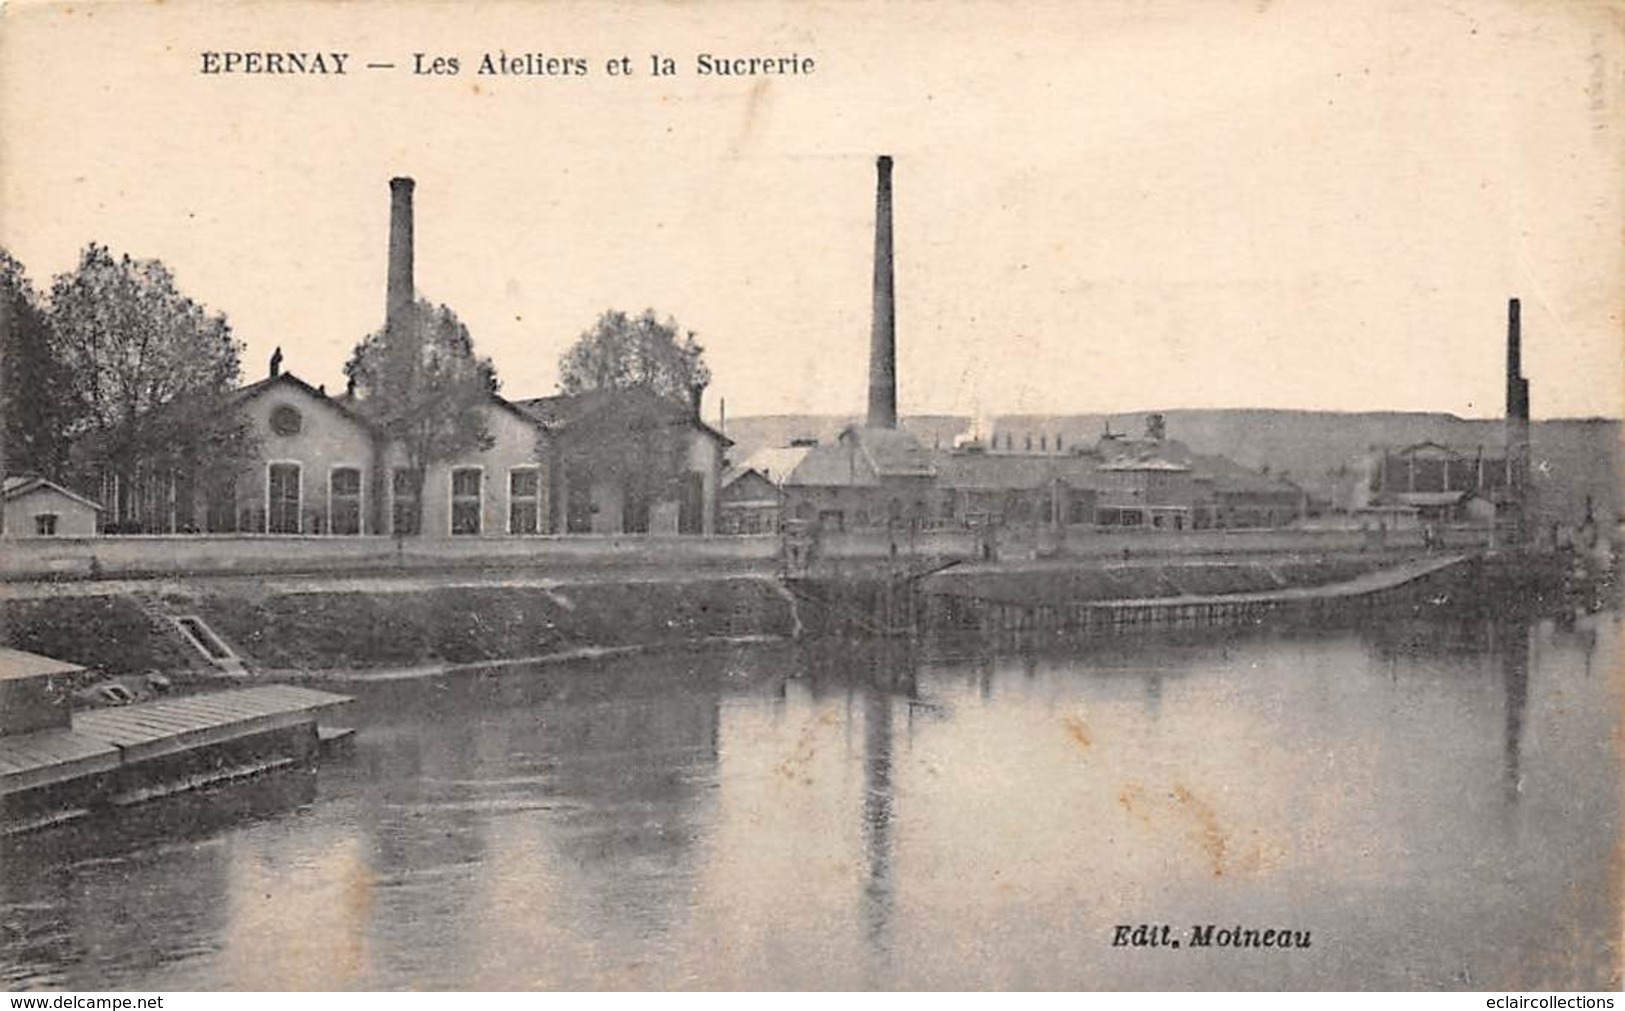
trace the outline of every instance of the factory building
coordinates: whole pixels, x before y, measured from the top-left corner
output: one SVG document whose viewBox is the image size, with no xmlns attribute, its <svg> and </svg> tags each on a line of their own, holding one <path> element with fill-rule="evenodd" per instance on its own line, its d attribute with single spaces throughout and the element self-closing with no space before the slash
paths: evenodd
<svg viewBox="0 0 1625 1011">
<path fill-rule="evenodd" d="M 1505 446 L 1500 454 L 1481 445 L 1463 449 L 1425 440 L 1405 447 L 1377 446 L 1353 461 L 1347 469 L 1348 479 L 1339 486 L 1335 507 L 1353 516 L 1401 527 L 1420 523 L 1497 522 L 1511 524 L 1515 537 L 1532 507 L 1529 459 L 1529 381 L 1521 373 L 1521 304 L 1515 297 L 1508 302 L 1506 345 L 1506 383 Z"/>
<path fill-rule="evenodd" d="M 640 390 L 606 391 L 512 401 L 493 393 L 481 408 L 490 445 L 430 464 L 419 489 L 402 446 L 393 444 L 374 418 L 369 402 L 350 391 L 336 397 L 284 370 L 279 348 L 264 378 L 234 391 L 228 409 L 238 411 L 258 443 L 258 458 L 219 487 L 199 488 L 188 474 L 166 469 L 143 472 L 139 489 L 104 481 L 103 499 L 120 505 L 116 515 L 104 516 L 103 531 L 129 533 L 228 533 L 446 538 L 567 534 L 712 534 L 717 527 L 719 481 L 727 439 L 700 420 L 701 388 L 684 404 Z M 385 319 L 396 319 L 416 298 L 413 276 L 413 181 L 392 179 Z M 83 509 L 58 511 L 57 535 L 84 527 Z"/>
<path fill-rule="evenodd" d="M 898 424 L 891 158 L 878 159 L 868 405 L 865 423 L 846 428 L 833 443 L 811 447 L 777 480 L 787 521 L 823 530 L 1003 525 L 1182 531 L 1223 526 L 1286 525 L 1301 513 L 1303 493 L 1289 482 L 1254 473 L 1224 458 L 1193 455 L 1183 444 L 1165 438 L 1162 415 L 1149 416 L 1145 438 L 1131 441 L 1108 431 L 1094 446 L 1051 433 L 1024 433 L 1019 445 L 1008 432 L 989 445 L 974 437 L 952 450 L 927 449 Z"/>
<path fill-rule="evenodd" d="M 823 528 L 925 526 L 939 515 L 933 508 L 936 473 L 929 451 L 897 424 L 896 331 L 892 213 L 892 158 L 882 155 L 877 161 L 876 211 L 867 415 L 863 424 L 846 427 L 833 443 L 812 447 L 783 483 L 789 519 Z"/>
</svg>

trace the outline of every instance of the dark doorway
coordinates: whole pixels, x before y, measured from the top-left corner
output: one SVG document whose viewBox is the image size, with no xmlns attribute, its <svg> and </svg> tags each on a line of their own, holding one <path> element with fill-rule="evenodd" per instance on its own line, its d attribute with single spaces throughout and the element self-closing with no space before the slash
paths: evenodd
<svg viewBox="0 0 1625 1011">
<path fill-rule="evenodd" d="M 683 474 L 679 504 L 678 533 L 688 535 L 704 533 L 704 484 L 702 475 L 693 471 Z"/>
<path fill-rule="evenodd" d="M 623 489 L 623 531 L 627 533 L 647 534 L 650 529 L 650 496 L 645 488 L 631 485 Z"/>
<path fill-rule="evenodd" d="M 590 473 L 580 470 L 572 470 L 567 476 L 566 510 L 565 527 L 567 533 L 592 533 L 592 494 Z"/>
</svg>

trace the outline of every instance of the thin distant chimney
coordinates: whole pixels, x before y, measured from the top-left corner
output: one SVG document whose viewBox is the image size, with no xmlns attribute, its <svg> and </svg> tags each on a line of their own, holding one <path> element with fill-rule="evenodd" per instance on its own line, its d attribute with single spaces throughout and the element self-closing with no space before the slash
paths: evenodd
<svg viewBox="0 0 1625 1011">
<path fill-rule="evenodd" d="M 1511 298 L 1508 304 L 1507 341 L 1506 354 L 1506 378 L 1507 388 L 1506 413 L 1508 418 L 1527 422 L 1529 418 L 1528 385 L 1522 374 L 1521 365 L 1521 307 L 1519 298 Z"/>
<path fill-rule="evenodd" d="M 393 324 L 399 317 L 400 313 L 411 305 L 415 297 L 414 273 L 413 204 L 414 180 L 405 176 L 390 179 L 391 201 L 386 306 L 386 325 Z"/>
<path fill-rule="evenodd" d="M 896 396 L 895 329 L 891 172 L 893 160 L 888 156 L 880 156 L 877 161 L 877 185 L 875 239 L 873 273 L 873 302 L 867 425 L 872 428 L 894 429 L 897 425 Z"/>
<path fill-rule="evenodd" d="M 1511 298 L 1508 305 L 1506 360 L 1506 413 L 1505 426 L 1507 483 L 1517 510 L 1518 529 L 1513 538 L 1520 540 L 1529 534 L 1527 522 L 1531 511 L 1529 398 L 1528 383 L 1521 371 L 1521 316 L 1519 299 Z"/>
</svg>

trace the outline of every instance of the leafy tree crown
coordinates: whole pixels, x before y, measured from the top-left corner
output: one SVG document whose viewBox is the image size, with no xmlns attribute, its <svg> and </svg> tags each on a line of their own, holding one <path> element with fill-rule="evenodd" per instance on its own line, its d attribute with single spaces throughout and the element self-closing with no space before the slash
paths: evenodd
<svg viewBox="0 0 1625 1011">
<path fill-rule="evenodd" d="M 117 257 L 106 247 L 92 243 L 84 249 L 77 269 L 54 278 L 46 319 L 56 363 L 63 437 L 72 440 L 76 465 L 82 476 L 108 469 L 127 474 L 135 467 L 179 467 L 232 473 L 256 451 L 252 434 L 227 402 L 239 382 L 242 347 L 223 314 L 213 313 L 180 292 L 169 268 L 159 261 Z"/>
<path fill-rule="evenodd" d="M 476 355 L 469 332 L 451 309 L 420 300 L 357 345 L 344 369 L 366 414 L 405 449 L 409 466 L 419 472 L 431 464 L 492 446 L 484 409 L 499 386 L 491 359 Z"/>
<path fill-rule="evenodd" d="M 582 333 L 560 359 L 560 390 L 567 394 L 598 390 L 646 389 L 664 397 L 686 402 L 694 388 L 709 385 L 711 374 L 703 360 L 703 350 L 693 331 L 683 333 L 673 318 L 659 319 L 652 308 L 634 317 L 619 309 L 603 312 L 592 328 Z"/>
</svg>

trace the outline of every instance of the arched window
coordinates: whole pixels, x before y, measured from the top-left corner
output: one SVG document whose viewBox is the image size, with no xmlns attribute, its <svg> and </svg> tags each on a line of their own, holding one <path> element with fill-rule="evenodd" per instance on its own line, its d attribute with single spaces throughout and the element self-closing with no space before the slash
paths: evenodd
<svg viewBox="0 0 1625 1011">
<path fill-rule="evenodd" d="M 288 405 L 279 405 L 273 409 L 269 417 L 269 425 L 273 433 L 280 436 L 291 436 L 299 434 L 302 429 L 302 414 L 295 408 Z"/>
</svg>

